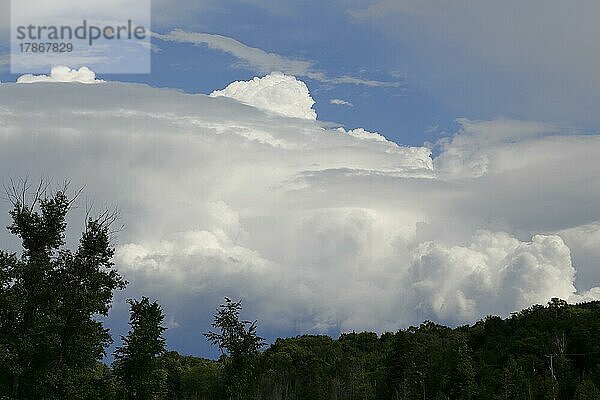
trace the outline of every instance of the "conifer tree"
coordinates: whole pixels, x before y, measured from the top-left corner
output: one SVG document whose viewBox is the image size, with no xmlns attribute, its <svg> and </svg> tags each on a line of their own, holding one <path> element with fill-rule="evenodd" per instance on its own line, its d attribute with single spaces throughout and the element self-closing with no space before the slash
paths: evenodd
<svg viewBox="0 0 600 400">
<path fill-rule="evenodd" d="M 146 297 L 142 297 L 141 300 L 129 299 L 130 309 L 130 331 L 126 337 L 122 337 L 123 345 L 115 351 L 115 360 L 113 366 L 123 391 L 122 398 L 147 400 L 163 398 L 165 389 L 166 373 L 161 365 L 160 358 L 165 352 L 165 340 L 162 335 L 166 328 L 162 324 L 165 316 L 158 302 L 152 302 Z"/>
<path fill-rule="evenodd" d="M 249 396 L 248 392 L 254 376 L 255 363 L 258 352 L 265 342 L 257 333 L 257 321 L 240 320 L 241 301 L 235 302 L 225 296 L 225 303 L 220 305 L 214 317 L 212 325 L 218 332 L 209 332 L 204 334 L 211 343 L 218 346 L 222 353 L 222 360 L 225 364 L 225 379 L 228 383 L 227 391 L 230 399 L 240 399 Z"/>
</svg>

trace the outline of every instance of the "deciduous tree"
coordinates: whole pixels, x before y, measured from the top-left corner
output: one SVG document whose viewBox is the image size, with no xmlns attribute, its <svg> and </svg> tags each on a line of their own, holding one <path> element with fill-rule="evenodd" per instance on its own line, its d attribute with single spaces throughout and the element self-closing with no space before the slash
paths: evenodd
<svg viewBox="0 0 600 400">
<path fill-rule="evenodd" d="M 113 251 L 110 242 L 110 227 L 117 215 L 108 211 L 97 217 L 88 217 L 78 248 L 74 251 L 65 248 L 66 217 L 78 194 L 68 197 L 68 184 L 53 192 L 42 181 L 29 197 L 29 186 L 25 180 L 21 185 L 11 184 L 5 192 L 12 204 L 10 232 L 21 239 L 23 250 L 21 256 L 0 251 L 0 380 L 5 381 L 10 397 L 16 399 L 62 398 L 86 398 L 85 383 L 94 379 L 98 361 L 103 357 L 105 347 L 112 342 L 109 333 L 97 316 L 107 315 L 115 290 L 125 288 L 125 283 L 114 268 L 112 261 Z"/>
</svg>

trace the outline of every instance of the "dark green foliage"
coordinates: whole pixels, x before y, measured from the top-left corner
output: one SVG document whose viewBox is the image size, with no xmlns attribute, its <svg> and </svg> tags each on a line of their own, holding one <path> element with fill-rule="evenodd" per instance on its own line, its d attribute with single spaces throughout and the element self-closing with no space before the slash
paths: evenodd
<svg viewBox="0 0 600 400">
<path fill-rule="evenodd" d="M 230 399 L 243 399 L 249 397 L 249 392 L 253 390 L 256 379 L 256 363 L 259 350 L 263 345 L 264 341 L 256 332 L 257 322 L 253 321 L 240 320 L 241 301 L 235 302 L 225 296 L 225 303 L 219 306 L 215 315 L 212 327 L 218 330 L 217 332 L 209 332 L 204 335 L 213 344 L 218 346 L 223 356 L 221 360 L 224 365 L 224 379 L 226 383 L 225 389 Z"/>
<path fill-rule="evenodd" d="M 422 398 L 433 398 L 471 399 L 474 395 L 475 385 L 475 375 L 470 347 L 468 345 L 466 336 L 463 332 L 434 324 L 429 321 L 417 328 L 412 327 L 405 331 L 398 332 L 393 342 L 392 349 L 388 357 L 388 377 L 393 396 L 403 399 Z"/>
<path fill-rule="evenodd" d="M 385 350 L 387 346 L 386 340 L 373 333 L 351 333 L 342 335 L 337 341 L 325 336 L 303 336 L 287 339 L 278 339 L 261 357 L 261 366 L 260 395 L 266 399 L 374 399 L 386 393 L 386 373 L 384 364 Z"/>
<path fill-rule="evenodd" d="M 340 382 L 336 380 L 336 362 L 340 360 L 341 350 L 339 343 L 326 336 L 302 336 L 297 338 L 279 339 L 263 354 L 262 364 L 263 375 L 261 381 L 261 391 L 266 398 L 277 398 L 288 399 L 292 398 L 303 399 L 313 399 L 317 400 L 329 398 L 331 393 Z"/>
<path fill-rule="evenodd" d="M 600 390 L 596 386 L 591 380 L 585 380 L 580 382 L 577 387 L 575 396 L 575 400 L 595 400 L 600 399 Z"/>
<path fill-rule="evenodd" d="M 121 398 L 147 400 L 164 398 L 166 386 L 167 371 L 162 368 L 161 357 L 165 351 L 165 339 L 161 336 L 166 329 L 162 325 L 164 315 L 159 304 L 155 302 L 151 303 L 147 297 L 143 297 L 139 301 L 132 299 L 127 300 L 131 307 L 130 314 L 130 323 L 131 329 L 126 337 L 122 337 L 123 345 L 115 351 L 115 359 L 113 366 L 122 389 Z"/>
<path fill-rule="evenodd" d="M 29 205 L 25 203 L 26 189 L 20 192 L 14 189 L 8 195 L 14 206 L 11 212 L 12 223 L 7 229 L 22 240 L 23 251 L 21 256 L 0 251 L 0 384 L 0 393 L 16 399 L 90 398 L 89 388 L 98 377 L 98 361 L 104 356 L 104 348 L 112 342 L 109 332 L 95 316 L 108 314 L 114 290 L 124 288 L 125 283 L 114 269 L 111 260 L 113 253 L 109 240 L 109 227 L 114 217 L 108 212 L 97 218 L 89 218 L 76 251 L 64 249 L 65 219 L 73 200 L 67 198 L 64 189 L 47 197 L 41 184 Z"/>
<path fill-rule="evenodd" d="M 221 363 L 189 356 L 184 356 L 180 355 L 176 352 L 168 352 L 161 359 L 162 364 L 167 373 L 167 383 L 166 398 L 170 400 L 209 400 L 223 398 L 224 396 L 223 390 L 224 384 L 222 380 L 222 367 Z"/>
<path fill-rule="evenodd" d="M 599 399 L 597 388 L 600 382 L 600 303 L 590 303 L 573 306 L 554 299 L 546 306 L 535 306 L 516 314 L 505 320 L 497 317 L 488 317 L 472 326 L 466 326 L 453 329 L 429 322 L 393 334 L 387 333 L 379 337 L 373 333 L 343 334 L 337 341 L 325 336 L 302 336 L 286 339 L 277 339 L 273 345 L 259 356 L 254 387 L 249 389 L 247 398 L 287 400 L 430 399 L 511 399 L 550 399 L 565 400 L 594 398 Z"/>
<path fill-rule="evenodd" d="M 229 356 L 234 364 L 242 363 L 249 358 L 255 355 L 262 346 L 264 342 L 262 338 L 258 336 L 256 331 L 257 325 L 257 321 L 252 321 L 240 320 L 241 301 L 235 302 L 225 296 L 225 303 L 219 306 L 215 315 L 212 327 L 218 330 L 218 332 L 209 332 L 204 335 L 212 344 L 217 345 L 223 354 Z"/>
<path fill-rule="evenodd" d="M 115 353 L 115 360 L 111 368 L 99 362 L 112 338 L 97 317 L 108 314 L 114 290 L 123 288 L 126 284 L 113 268 L 108 229 L 114 217 L 109 212 L 88 220 L 77 249 L 71 252 L 64 245 L 65 219 L 72 202 L 62 190 L 46 198 L 40 186 L 28 206 L 25 197 L 13 190 L 9 197 L 13 203 L 11 232 L 22 239 L 23 251 L 21 255 L 0 252 L 0 399 L 88 399 L 111 400 L 131 399 L 208 400 L 488 400 L 600 400 L 600 302 L 571 305 L 555 298 L 546 306 L 537 305 L 514 314 L 508 319 L 489 316 L 471 326 L 450 328 L 429 322 L 393 333 L 348 333 L 335 340 L 327 336 L 302 336 L 278 340 L 262 353 L 263 339 L 257 335 L 257 323 L 240 319 L 241 303 L 227 299 L 218 309 L 207 339 L 221 349 L 222 357 L 215 361 L 165 352 L 163 314 L 160 306 L 144 297 L 138 301 L 129 299 L 131 330 Z"/>
<path fill-rule="evenodd" d="M 571 306 L 555 298 L 546 307 L 534 306 L 515 314 L 510 318 L 505 320 L 495 317 L 491 317 L 479 322 L 469 329 L 470 346 L 474 351 L 474 358 L 480 395 L 490 398 L 563 399 L 573 399 L 578 384 L 585 377 L 593 376 L 593 382 L 597 384 L 600 377 L 594 374 L 600 364 L 600 303 L 593 303 Z"/>
</svg>

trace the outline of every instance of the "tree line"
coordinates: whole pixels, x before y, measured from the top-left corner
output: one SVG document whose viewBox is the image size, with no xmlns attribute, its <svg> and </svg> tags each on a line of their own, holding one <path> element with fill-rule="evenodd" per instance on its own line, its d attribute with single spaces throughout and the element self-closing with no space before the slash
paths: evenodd
<svg viewBox="0 0 600 400">
<path fill-rule="evenodd" d="M 114 362 L 109 366 L 102 362 L 112 338 L 100 317 L 108 315 L 115 291 L 124 289 L 127 284 L 112 264 L 111 227 L 116 217 L 110 211 L 87 219 L 76 250 L 67 249 L 65 243 L 66 217 L 77 195 L 68 198 L 66 187 L 50 193 L 47 187 L 39 185 L 30 199 L 13 185 L 7 193 L 12 204 L 10 232 L 21 239 L 23 249 L 21 255 L 0 250 L 0 399 L 74 399 L 305 400 L 402 400 L 483 399 L 500 400 L 551 399 L 600 400 L 600 302 L 571 305 L 559 299 L 515 313 L 506 319 L 490 316 L 474 324 L 452 328 L 429 322 L 392 333 L 345 333 L 336 339 L 326 336 L 310 335 L 277 339 L 267 348 L 257 332 L 257 322 L 241 319 L 242 303 L 228 298 L 216 310 L 212 327 L 203 336 L 222 351 L 219 360 L 210 360 L 168 351 L 164 336 L 164 314 L 160 305 L 146 297 L 130 300 L 130 330 L 114 353 Z"/>
</svg>

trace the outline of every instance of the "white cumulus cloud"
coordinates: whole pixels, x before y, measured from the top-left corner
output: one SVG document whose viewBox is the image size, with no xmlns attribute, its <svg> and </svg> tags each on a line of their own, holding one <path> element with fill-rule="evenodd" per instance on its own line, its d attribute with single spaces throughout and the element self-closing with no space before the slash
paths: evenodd
<svg viewBox="0 0 600 400">
<path fill-rule="evenodd" d="M 36 75 L 28 74 L 20 76 L 17 80 L 17 83 L 46 83 L 44 82 L 56 83 L 73 82 L 89 84 L 103 82 L 102 80 L 96 79 L 96 74 L 88 68 L 84 66 L 77 70 L 64 66 L 57 66 L 52 68 L 50 75 Z"/>
<path fill-rule="evenodd" d="M 280 73 L 274 73 L 261 78 L 255 78 L 250 81 L 239 81 L 232 83 L 222 90 L 218 90 L 211 93 L 212 97 L 222 96 L 231 98 L 264 110 L 273 112 L 290 117 L 316 120 L 317 116 L 315 110 L 311 108 L 315 103 L 311 96 L 305 83 L 298 80 L 294 77 Z"/>
<path fill-rule="evenodd" d="M 535 304 L 543 304 L 553 297 L 568 299 L 577 291 L 573 284 L 575 272 L 571 262 L 570 250 L 559 236 L 535 235 L 530 242 L 524 242 L 503 232 L 480 231 L 475 234 L 468 246 L 453 246 L 433 241 L 420 244 L 415 251 L 410 271 L 411 289 L 415 297 L 416 307 L 428 318 L 449 321 L 458 319 L 464 322 L 472 321 L 484 315 L 499 313 L 504 315 Z"/>
</svg>

